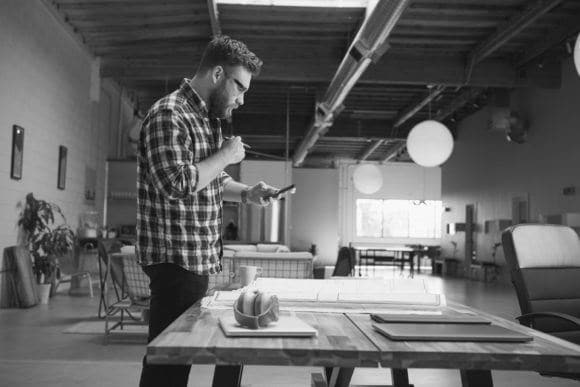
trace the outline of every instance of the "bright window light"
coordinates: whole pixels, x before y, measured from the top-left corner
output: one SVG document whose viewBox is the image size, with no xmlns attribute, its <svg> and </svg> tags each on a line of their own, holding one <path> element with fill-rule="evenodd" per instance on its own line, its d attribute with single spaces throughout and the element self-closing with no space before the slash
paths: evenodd
<svg viewBox="0 0 580 387">
<path fill-rule="evenodd" d="M 369 199 L 356 199 L 356 237 L 385 238 L 441 238 L 441 215 L 443 211 L 442 200 L 391 200 Z"/>
<path fill-rule="evenodd" d="M 368 0 L 215 0 L 219 4 L 231 4 L 242 5 L 265 6 L 282 6 L 305 7 L 351 8 L 366 8 L 367 6 Z"/>
</svg>

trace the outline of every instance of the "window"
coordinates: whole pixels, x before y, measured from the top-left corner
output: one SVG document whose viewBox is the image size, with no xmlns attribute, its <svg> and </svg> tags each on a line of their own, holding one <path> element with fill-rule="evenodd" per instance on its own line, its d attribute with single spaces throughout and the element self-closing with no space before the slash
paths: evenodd
<svg viewBox="0 0 580 387">
<path fill-rule="evenodd" d="M 420 201 L 416 200 L 388 200 L 366 199 L 356 199 L 356 237 L 385 238 L 441 238 L 441 224 L 442 202 L 435 200 Z"/>
</svg>

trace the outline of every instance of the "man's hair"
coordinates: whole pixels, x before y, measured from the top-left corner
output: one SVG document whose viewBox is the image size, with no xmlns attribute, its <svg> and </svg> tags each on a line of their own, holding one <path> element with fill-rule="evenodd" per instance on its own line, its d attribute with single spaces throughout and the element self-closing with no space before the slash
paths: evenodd
<svg viewBox="0 0 580 387">
<path fill-rule="evenodd" d="M 213 38 L 209 43 L 205 50 L 198 68 L 199 73 L 217 66 L 236 66 L 240 65 L 244 67 L 255 76 L 259 74 L 263 63 L 254 53 L 249 50 L 245 44 L 240 41 L 231 38 L 225 35 L 221 35 Z"/>
</svg>

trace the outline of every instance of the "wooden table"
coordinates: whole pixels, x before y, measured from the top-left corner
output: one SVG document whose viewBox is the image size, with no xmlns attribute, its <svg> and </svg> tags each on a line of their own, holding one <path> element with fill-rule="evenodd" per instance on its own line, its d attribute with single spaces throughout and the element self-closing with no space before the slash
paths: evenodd
<svg viewBox="0 0 580 387">
<path fill-rule="evenodd" d="M 463 387 L 493 387 L 491 370 L 521 370 L 555 372 L 580 372 L 580 347 L 565 341 L 490 315 L 477 311 L 497 324 L 533 335 L 535 339 L 528 343 L 421 342 L 397 342 L 389 340 L 372 329 L 369 315 L 334 313 L 296 313 L 297 316 L 318 330 L 318 337 L 310 338 L 227 338 L 218 325 L 217 318 L 230 310 L 207 310 L 194 305 L 181 316 L 147 347 L 147 360 L 153 364 L 194 364 L 314 366 L 333 367 L 328 386 L 348 386 L 355 367 L 390 367 L 392 371 L 394 385 L 398 387 L 409 386 L 407 368 L 435 368 L 460 369 Z M 232 380 L 230 386 L 239 385 L 240 379 Z"/>
<path fill-rule="evenodd" d="M 463 386 L 468 387 L 476 386 L 481 387 L 493 386 L 491 370 L 510 370 L 564 373 L 580 373 L 580 346 L 483 312 L 460 305 L 452 305 L 457 309 L 469 310 L 490 320 L 495 324 L 533 336 L 533 340 L 525 343 L 431 342 L 394 341 L 387 339 L 372 328 L 372 323 L 368 315 L 356 314 L 347 314 L 348 318 L 376 345 L 380 353 L 380 363 L 382 367 L 400 369 L 418 368 L 435 369 L 459 369 Z"/>
<path fill-rule="evenodd" d="M 409 263 L 410 271 L 410 277 L 414 277 L 414 259 L 415 255 L 419 256 L 415 248 L 408 246 L 396 246 L 391 246 L 372 248 L 363 248 L 359 247 L 355 249 L 359 266 L 359 276 L 362 276 L 362 268 L 364 265 L 365 271 L 365 275 L 368 275 L 368 268 L 369 264 L 372 264 L 374 274 L 374 268 L 378 262 L 381 265 L 387 264 L 400 267 L 401 273 L 404 269 L 405 263 Z"/>
</svg>

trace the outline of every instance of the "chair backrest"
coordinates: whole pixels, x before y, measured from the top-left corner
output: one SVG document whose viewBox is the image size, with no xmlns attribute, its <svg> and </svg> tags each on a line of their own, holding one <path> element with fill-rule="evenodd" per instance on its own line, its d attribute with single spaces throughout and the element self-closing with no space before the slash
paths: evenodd
<svg viewBox="0 0 580 387">
<path fill-rule="evenodd" d="M 136 301 L 142 300 L 150 297 L 149 278 L 138 263 L 135 254 L 128 254 L 123 256 L 122 260 L 123 264 L 123 269 L 124 283 L 126 287 L 126 290 L 131 300 Z"/>
<path fill-rule="evenodd" d="M 109 239 L 105 240 L 98 240 L 98 252 L 99 258 L 102 262 L 105 268 L 109 264 L 110 254 L 115 252 L 119 252 L 122 245 L 123 247 L 123 243 L 116 239 Z M 113 264 L 113 261 L 110 266 L 110 273 L 112 281 L 119 286 L 121 286 L 123 273 L 122 272 L 120 265 Z"/>
<path fill-rule="evenodd" d="M 521 224 L 506 229 L 502 234 L 502 241 L 505 257 L 518 298 L 522 314 L 547 311 L 566 313 L 573 316 L 580 317 L 580 239 L 572 228 L 560 225 L 540 224 Z M 553 331 L 552 327 L 537 325 L 538 330 Z"/>
<path fill-rule="evenodd" d="M 349 276 L 353 275 L 355 269 L 356 259 L 354 249 L 350 247 L 343 246 L 339 249 L 338 256 L 332 276 Z"/>
</svg>

